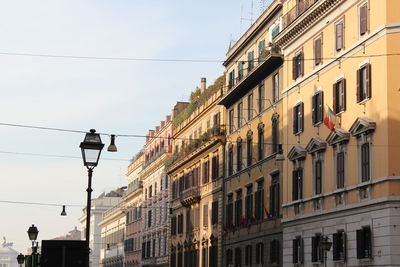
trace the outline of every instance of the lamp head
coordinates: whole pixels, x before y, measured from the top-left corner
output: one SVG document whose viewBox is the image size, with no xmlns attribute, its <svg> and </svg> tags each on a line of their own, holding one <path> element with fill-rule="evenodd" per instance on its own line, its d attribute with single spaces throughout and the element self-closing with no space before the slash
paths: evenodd
<svg viewBox="0 0 400 267">
<path fill-rule="evenodd" d="M 116 137 L 113 133 L 111 136 L 110 146 L 109 144 L 107 151 L 112 152 L 117 152 L 117 148 L 115 144 L 115 137 Z"/>
<path fill-rule="evenodd" d="M 86 133 L 84 140 L 80 145 L 82 156 L 84 162 L 84 166 L 88 167 L 92 167 L 92 168 L 97 166 L 101 152 L 104 146 L 104 145 L 101 140 L 100 135 L 96 133 L 96 130 L 92 129 L 91 129 L 89 133 Z"/>
<path fill-rule="evenodd" d="M 60 215 L 62 216 L 66 216 L 67 214 L 65 208 L 66 210 L 65 205 L 63 205 L 63 207 L 62 211 Z"/>
<path fill-rule="evenodd" d="M 25 258 L 25 256 L 21 253 L 17 256 L 16 260 L 17 259 L 18 264 L 24 264 Z"/>
<path fill-rule="evenodd" d="M 29 227 L 29 228 L 27 232 L 28 232 L 29 239 L 32 241 L 36 241 L 37 239 L 38 234 L 39 232 L 36 226 L 35 227 L 33 223 L 31 227 Z"/>
</svg>

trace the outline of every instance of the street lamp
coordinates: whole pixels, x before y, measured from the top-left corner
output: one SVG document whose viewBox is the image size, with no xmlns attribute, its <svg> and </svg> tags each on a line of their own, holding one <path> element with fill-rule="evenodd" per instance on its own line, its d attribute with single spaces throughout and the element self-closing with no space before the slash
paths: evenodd
<svg viewBox="0 0 400 267">
<path fill-rule="evenodd" d="M 17 259 L 16 257 L 18 264 L 21 266 L 19 267 L 23 267 L 22 266 L 23 263 L 24 265 L 25 257 L 21 252 L 17 257 Z"/>
<path fill-rule="evenodd" d="M 320 248 L 324 253 L 324 266 L 326 267 L 327 265 L 327 252 L 330 251 L 331 245 L 332 247 L 332 242 L 330 240 L 328 236 L 323 236 L 319 244 Z"/>
<path fill-rule="evenodd" d="M 88 181 L 87 196 L 86 219 L 86 240 L 88 248 L 89 248 L 90 221 L 91 203 L 91 194 L 92 190 L 91 186 L 92 180 L 92 175 L 93 169 L 97 166 L 100 156 L 102 148 L 103 150 L 104 145 L 101 140 L 100 135 L 95 132 L 97 130 L 91 129 L 89 133 L 86 133 L 84 140 L 80 144 L 84 166 L 86 166 L 88 170 Z"/>
<path fill-rule="evenodd" d="M 27 232 L 28 234 L 29 239 L 32 241 L 32 248 L 31 261 L 31 265 L 32 267 L 36 267 L 38 264 L 37 257 L 37 253 L 38 243 L 36 242 L 38 235 L 39 232 L 37 228 L 33 223 L 32 226 L 30 226 Z"/>
</svg>

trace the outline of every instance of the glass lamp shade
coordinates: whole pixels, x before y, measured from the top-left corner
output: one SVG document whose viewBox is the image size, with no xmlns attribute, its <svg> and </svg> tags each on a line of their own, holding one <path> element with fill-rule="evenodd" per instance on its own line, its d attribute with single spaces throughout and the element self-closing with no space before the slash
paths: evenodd
<svg viewBox="0 0 400 267">
<path fill-rule="evenodd" d="M 39 232 L 36 226 L 35 227 L 33 223 L 31 227 L 29 227 L 29 228 L 27 232 L 28 232 L 29 239 L 32 241 L 38 240 L 37 239 L 37 237 Z"/>
<path fill-rule="evenodd" d="M 332 243 L 329 239 L 328 237 L 323 237 L 319 244 L 321 249 L 324 251 L 329 251 L 331 249 Z"/>
<path fill-rule="evenodd" d="M 84 140 L 80 145 L 82 156 L 84 162 L 84 166 L 90 167 L 94 167 L 97 166 L 101 152 L 102 148 L 103 150 L 104 145 L 101 140 L 100 135 L 96 133 L 95 129 L 91 129 L 89 133 L 86 133 Z"/>
<path fill-rule="evenodd" d="M 23 264 L 25 260 L 25 256 L 21 253 L 17 256 L 16 260 L 17 259 L 18 264 Z"/>
</svg>

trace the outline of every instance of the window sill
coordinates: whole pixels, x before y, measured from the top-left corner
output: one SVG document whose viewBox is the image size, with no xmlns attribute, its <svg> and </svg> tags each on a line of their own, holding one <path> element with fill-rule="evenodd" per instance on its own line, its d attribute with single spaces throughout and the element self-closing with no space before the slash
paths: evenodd
<svg viewBox="0 0 400 267">
<path fill-rule="evenodd" d="M 321 121 L 314 123 L 313 124 L 314 127 L 318 127 L 322 125 L 323 121 L 321 119 Z"/>
<path fill-rule="evenodd" d="M 368 98 L 361 100 L 363 101 L 357 102 L 357 104 L 362 105 L 364 104 L 371 99 L 370 97 Z"/>
</svg>

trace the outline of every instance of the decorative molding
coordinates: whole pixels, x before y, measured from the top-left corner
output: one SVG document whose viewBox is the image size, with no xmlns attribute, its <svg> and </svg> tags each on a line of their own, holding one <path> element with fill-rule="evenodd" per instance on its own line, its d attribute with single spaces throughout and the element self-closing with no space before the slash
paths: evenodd
<svg viewBox="0 0 400 267">
<path fill-rule="evenodd" d="M 311 154 L 315 152 L 320 152 L 325 151 L 327 143 L 323 140 L 317 137 L 315 137 L 310 140 L 306 147 L 307 152 Z"/>
<path fill-rule="evenodd" d="M 356 120 L 351 127 L 349 131 L 352 135 L 356 137 L 360 137 L 362 134 L 366 134 L 374 131 L 376 127 L 376 122 L 373 121 L 367 118 L 360 117 L 356 119 Z"/>
<path fill-rule="evenodd" d="M 299 146 L 293 146 L 289 153 L 288 152 L 288 156 L 287 154 L 289 160 L 293 161 L 301 159 L 305 159 L 306 157 L 307 152 L 303 147 Z"/>
<path fill-rule="evenodd" d="M 334 128 L 330 133 L 327 138 L 326 141 L 327 141 L 329 145 L 333 146 L 339 143 L 345 143 L 349 141 L 350 137 L 350 133 L 346 131 L 341 128 Z"/>
</svg>

